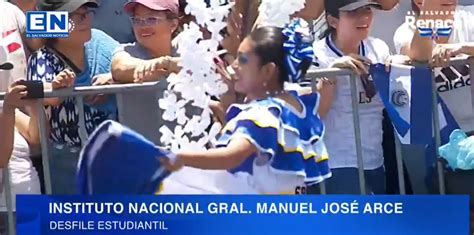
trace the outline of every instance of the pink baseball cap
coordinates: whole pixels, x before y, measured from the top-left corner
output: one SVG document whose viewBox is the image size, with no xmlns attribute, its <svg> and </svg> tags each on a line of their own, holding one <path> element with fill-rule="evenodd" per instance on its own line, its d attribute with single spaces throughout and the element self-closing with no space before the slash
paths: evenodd
<svg viewBox="0 0 474 235">
<path fill-rule="evenodd" d="M 128 14 L 132 13 L 137 4 L 140 4 L 152 10 L 163 11 L 168 10 L 177 15 L 179 15 L 179 5 L 178 0 L 130 0 L 124 5 L 124 9 Z"/>
</svg>

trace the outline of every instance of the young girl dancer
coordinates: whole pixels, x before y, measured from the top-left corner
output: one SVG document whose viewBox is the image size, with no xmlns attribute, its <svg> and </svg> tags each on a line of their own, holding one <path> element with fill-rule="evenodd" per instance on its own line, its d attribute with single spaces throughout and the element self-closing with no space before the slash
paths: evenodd
<svg viewBox="0 0 474 235">
<path fill-rule="evenodd" d="M 184 166 L 208 170 L 223 170 L 216 184 L 224 194 L 293 194 L 302 186 L 316 184 L 331 176 L 327 162 L 328 158 L 322 138 L 324 134 L 324 127 L 318 115 L 319 97 L 318 93 L 285 91 L 284 82 L 294 83 L 304 76 L 308 67 L 315 60 L 310 41 L 306 36 L 299 20 L 295 20 L 284 29 L 273 27 L 262 27 L 255 30 L 242 42 L 239 48 L 237 58 L 232 66 L 236 74 L 234 84 L 235 91 L 245 94 L 247 102 L 243 104 L 234 104 L 229 107 L 226 117 L 226 121 L 216 148 L 203 151 L 183 152 L 177 153 L 171 160 L 163 157 L 161 162 L 168 171 L 175 171 Z M 122 175 L 116 173 L 109 176 L 113 178 Z M 129 168 L 133 168 L 134 161 L 130 161 Z M 106 165 L 101 171 L 107 171 Z M 137 161 L 136 155 L 131 157 Z"/>
</svg>

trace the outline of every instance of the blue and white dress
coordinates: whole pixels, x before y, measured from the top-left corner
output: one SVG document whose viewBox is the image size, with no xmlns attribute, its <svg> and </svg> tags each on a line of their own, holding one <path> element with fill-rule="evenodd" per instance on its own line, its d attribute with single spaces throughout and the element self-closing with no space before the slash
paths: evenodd
<svg viewBox="0 0 474 235">
<path fill-rule="evenodd" d="M 248 104 L 232 105 L 228 110 L 226 118 L 227 124 L 223 129 L 217 143 L 217 147 L 226 147 L 234 138 L 245 138 L 257 147 L 258 152 L 248 158 L 238 167 L 229 171 L 203 170 L 189 167 L 185 167 L 164 180 L 163 194 L 297 194 L 299 187 L 316 184 L 330 177 L 331 173 L 328 164 L 328 156 L 323 139 L 325 128 L 317 113 L 319 102 L 319 95 L 315 93 L 304 95 L 299 95 L 295 92 L 290 92 L 299 102 L 303 109 L 299 112 L 278 98 L 270 98 L 252 102 Z"/>
<path fill-rule="evenodd" d="M 238 167 L 232 170 L 205 170 L 189 167 L 185 167 L 166 178 L 167 174 L 162 176 L 163 170 L 154 157 L 164 155 L 172 159 L 172 155 L 164 154 L 150 142 L 139 135 L 115 122 L 106 122 L 94 132 L 83 150 L 81 156 L 79 178 L 82 193 L 99 192 L 107 193 L 114 192 L 126 193 L 139 192 L 152 192 L 154 188 L 149 186 L 145 190 L 141 185 L 161 185 L 159 194 L 296 194 L 300 187 L 318 183 L 331 176 L 328 164 L 328 155 L 323 141 L 324 131 L 324 126 L 317 114 L 319 94 L 297 95 L 296 91 L 292 93 L 301 105 L 302 111 L 297 111 L 280 99 L 276 98 L 270 98 L 241 105 L 234 105 L 229 108 L 227 116 L 228 123 L 223 129 L 216 147 L 226 147 L 234 138 L 245 138 L 255 145 L 258 151 Z M 103 185 L 93 190 L 94 185 Z M 120 177 L 121 175 L 134 177 Z"/>
<path fill-rule="evenodd" d="M 290 92 L 302 106 L 303 111 L 299 112 L 282 100 L 277 98 L 269 98 L 242 105 L 233 105 L 228 109 L 227 122 L 218 141 L 217 147 L 224 147 L 230 143 L 233 138 L 245 138 L 257 147 L 258 151 L 255 155 L 248 158 L 241 166 L 231 171 L 236 178 L 244 178 L 253 193 L 274 194 L 294 194 L 296 188 L 300 186 L 316 184 L 331 176 L 328 164 L 328 155 L 323 140 L 324 126 L 317 113 L 319 104 L 319 95 L 315 93 L 299 95 L 294 91 Z M 238 184 L 233 184 L 238 187 L 234 189 L 239 191 Z"/>
</svg>

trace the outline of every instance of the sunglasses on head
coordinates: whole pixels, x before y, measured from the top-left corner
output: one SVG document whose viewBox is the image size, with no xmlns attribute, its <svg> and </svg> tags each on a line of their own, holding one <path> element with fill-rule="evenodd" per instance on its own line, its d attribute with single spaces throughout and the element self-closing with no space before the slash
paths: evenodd
<svg viewBox="0 0 474 235">
<path fill-rule="evenodd" d="M 363 74 L 365 75 L 361 75 L 361 81 L 364 88 L 366 97 L 370 99 L 374 97 L 376 94 L 376 90 L 374 82 L 370 74 Z"/>
</svg>

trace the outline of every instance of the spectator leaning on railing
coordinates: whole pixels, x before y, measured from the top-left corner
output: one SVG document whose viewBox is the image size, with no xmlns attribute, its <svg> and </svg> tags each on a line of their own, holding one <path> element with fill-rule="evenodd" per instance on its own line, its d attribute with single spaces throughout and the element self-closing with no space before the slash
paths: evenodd
<svg viewBox="0 0 474 235">
<path fill-rule="evenodd" d="M 0 131 L 1 135 L 0 148 L 0 168 L 4 168 L 8 166 L 10 173 L 10 182 L 12 189 L 13 206 L 15 206 L 15 194 L 41 194 L 40 182 L 37 171 L 36 171 L 30 158 L 31 152 L 31 147 L 39 145 L 40 138 L 39 137 L 37 120 L 37 108 L 33 108 L 35 103 L 30 101 L 21 99 L 27 95 L 26 87 L 15 82 L 9 88 L 5 96 L 5 100 L 0 102 Z M 5 205 L 5 197 L 3 188 L 6 183 L 2 177 L 0 186 L 2 187 L 1 202 L 3 208 Z M 28 116 L 18 109 L 28 109 Z"/>
<path fill-rule="evenodd" d="M 448 28 L 452 23 L 452 31 L 449 37 L 442 36 L 428 37 L 421 37 L 419 31 L 412 25 L 405 23 L 398 28 L 394 36 L 394 42 L 398 53 L 408 55 L 412 60 L 422 62 L 429 62 L 434 69 L 434 77 L 438 93 L 454 117 L 457 123 L 463 131 L 468 132 L 474 131 L 474 114 L 471 103 L 465 100 L 471 100 L 470 68 L 466 65 L 454 66 L 448 66 L 449 61 L 453 57 L 463 54 L 473 55 L 474 31 L 474 6 L 464 6 L 458 5 L 458 0 L 412 0 L 413 10 L 416 14 L 416 20 L 425 24 L 438 20 L 445 23 Z M 430 148 L 427 158 L 427 163 L 430 168 L 434 167 L 435 158 L 434 148 Z M 420 12 L 432 12 L 436 14 L 420 14 Z M 443 143 L 449 141 L 446 139 L 442 139 Z M 433 177 L 428 176 L 428 181 Z"/>
<path fill-rule="evenodd" d="M 318 89 L 321 94 L 321 101 L 319 109 L 319 113 L 325 122 L 326 128 L 325 141 L 330 158 L 329 164 L 334 176 L 327 181 L 327 194 L 359 194 L 358 167 L 355 142 L 355 138 L 360 138 L 362 142 L 362 148 L 365 176 L 368 193 L 385 194 L 385 174 L 383 166 L 384 162 L 382 147 L 382 117 L 383 105 L 368 74 L 368 64 L 373 63 L 385 63 L 389 58 L 390 54 L 387 44 L 379 39 L 368 37 L 372 25 L 373 7 L 380 8 L 379 4 L 364 0 L 325 0 L 326 15 L 329 31 L 328 36 L 314 43 L 314 50 L 321 68 L 333 67 L 338 68 L 347 68 L 353 70 L 360 78 L 356 79 L 358 94 L 359 113 L 361 136 L 356 136 L 354 132 L 354 126 L 351 102 L 350 80 L 348 76 L 339 76 L 335 78 L 322 79 L 318 85 Z"/>
<path fill-rule="evenodd" d="M 106 34 L 99 30 L 91 29 L 94 12 L 93 8 L 97 7 L 97 2 L 93 0 L 40 0 L 37 9 L 47 11 L 67 11 L 74 26 L 68 38 L 51 39 L 47 41 L 45 46 L 30 56 L 28 67 L 28 80 L 42 80 L 46 87 L 61 88 L 65 87 L 84 86 L 107 84 L 112 81 L 110 68 L 112 53 L 120 44 Z M 69 192 L 73 187 L 78 151 L 81 145 L 81 140 L 79 134 L 79 122 L 78 109 L 75 98 L 60 99 L 56 98 L 45 99 L 51 132 L 50 137 L 54 146 L 52 154 L 52 170 L 53 191 L 60 192 Z M 108 119 L 115 119 L 117 111 L 114 97 L 104 97 L 99 95 L 85 98 L 86 105 L 84 106 L 85 118 L 85 126 L 87 133 L 91 133 L 97 125 Z"/>
<path fill-rule="evenodd" d="M 112 63 L 112 73 L 116 82 L 123 83 L 154 81 L 159 81 L 157 91 L 138 94 L 124 101 L 126 106 L 142 105 L 149 102 L 158 109 L 157 102 L 157 98 L 162 98 L 165 92 L 168 88 L 167 76 L 171 73 L 179 72 L 180 68 L 178 66 L 179 56 L 172 44 L 173 34 L 178 27 L 179 5 L 178 0 L 138 0 L 136 1 L 129 1 L 124 7 L 125 11 L 130 14 L 134 32 L 137 40 L 135 43 L 123 45 L 114 52 Z M 202 111 L 198 108 L 188 104 L 185 107 L 187 115 L 199 115 Z M 160 116 L 158 120 L 154 119 L 149 121 L 157 122 L 161 125 L 167 125 L 172 131 L 177 123 L 164 120 Z M 139 118 L 145 118 L 149 119 L 151 115 Z"/>
<path fill-rule="evenodd" d="M 26 22 L 24 13 L 16 6 L 7 2 L 0 2 L 0 63 L 3 67 L 0 70 L 0 92 L 6 92 L 5 101 L 0 101 L 0 167 L 4 168 L 8 166 L 10 173 L 10 182 L 12 189 L 13 199 L 15 194 L 37 194 L 41 193 L 38 174 L 33 165 L 31 158 L 38 146 L 39 141 L 38 130 L 36 123 L 36 110 L 31 107 L 31 103 L 19 99 L 25 95 L 24 86 L 17 85 L 14 81 L 26 78 L 26 61 L 25 52 L 28 52 L 29 47 L 34 46 L 35 40 L 26 40 L 25 35 Z M 0 207 L 4 208 L 6 204 L 5 199 L 5 195 L 2 193 L 0 200 Z M 3 185 L 6 183 L 2 178 L 0 186 L 3 193 Z"/>
<path fill-rule="evenodd" d="M 114 52 L 112 62 L 112 73 L 114 78 L 117 82 L 126 83 L 150 81 L 156 81 L 166 77 L 169 73 L 179 71 L 177 64 L 177 59 L 170 56 L 177 56 L 171 44 L 173 32 L 178 28 L 178 0 L 139 0 L 137 1 L 130 1 L 124 5 L 124 9 L 132 17 L 130 17 L 137 42 L 129 44 L 124 44 Z"/>
</svg>

